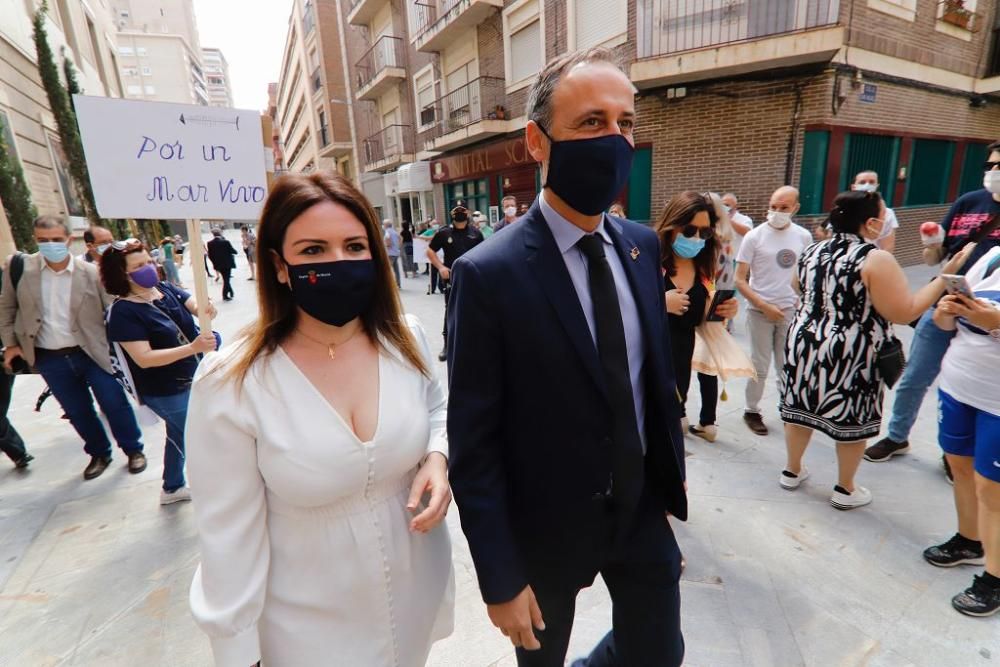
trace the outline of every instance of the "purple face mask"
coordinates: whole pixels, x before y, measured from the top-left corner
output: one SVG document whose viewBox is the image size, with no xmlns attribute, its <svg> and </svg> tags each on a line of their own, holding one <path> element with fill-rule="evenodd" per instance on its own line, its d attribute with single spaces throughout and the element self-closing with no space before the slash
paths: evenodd
<svg viewBox="0 0 1000 667">
<path fill-rule="evenodd" d="M 128 273 L 128 276 L 139 286 L 145 288 L 151 288 L 156 286 L 159 282 L 159 277 L 156 267 L 150 264 L 146 265 L 134 271 Z"/>
</svg>

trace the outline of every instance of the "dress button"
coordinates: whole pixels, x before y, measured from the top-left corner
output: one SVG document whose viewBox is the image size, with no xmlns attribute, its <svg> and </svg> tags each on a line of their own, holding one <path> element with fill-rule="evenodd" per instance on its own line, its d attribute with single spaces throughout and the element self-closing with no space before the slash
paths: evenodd
<svg viewBox="0 0 1000 667">
<path fill-rule="evenodd" d="M 607 447 L 609 447 L 613 446 L 613 441 L 611 437 L 609 436 L 605 436 L 602 440 L 602 444 Z"/>
</svg>

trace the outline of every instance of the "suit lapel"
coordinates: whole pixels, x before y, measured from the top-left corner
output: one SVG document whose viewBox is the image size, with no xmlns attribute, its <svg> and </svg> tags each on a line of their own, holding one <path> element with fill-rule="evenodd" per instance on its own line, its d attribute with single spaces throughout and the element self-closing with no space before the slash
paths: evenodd
<svg viewBox="0 0 1000 667">
<path fill-rule="evenodd" d="M 44 260 L 39 254 L 25 258 L 24 269 L 21 280 L 25 283 L 26 291 L 37 310 L 38 314 L 37 318 L 41 318 L 42 305 L 41 273 Z"/>
<path fill-rule="evenodd" d="M 553 307 L 566 333 L 588 371 L 601 391 L 607 397 L 607 390 L 599 358 L 581 305 L 563 258 L 539 208 L 536 202 L 520 224 L 524 224 L 525 243 L 528 265 L 535 275 L 537 283 Z"/>
<path fill-rule="evenodd" d="M 87 278 L 85 267 L 81 266 L 82 261 L 75 258 L 71 262 L 81 262 L 73 267 L 71 283 L 70 303 L 71 323 L 75 323 L 78 318 L 78 314 L 84 300 L 88 291 Z"/>
</svg>

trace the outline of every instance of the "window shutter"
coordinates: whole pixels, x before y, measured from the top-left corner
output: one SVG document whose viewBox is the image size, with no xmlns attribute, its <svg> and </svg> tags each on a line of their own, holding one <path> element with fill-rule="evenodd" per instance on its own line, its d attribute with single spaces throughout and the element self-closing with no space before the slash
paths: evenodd
<svg viewBox="0 0 1000 667">
<path fill-rule="evenodd" d="M 511 71 L 510 82 L 516 82 L 537 74 L 541 68 L 542 49 L 541 44 L 541 22 L 536 20 L 511 35 L 510 42 Z"/>
<path fill-rule="evenodd" d="M 579 50 L 597 46 L 627 31 L 627 3 L 623 0 L 574 0 L 575 14 L 575 31 L 576 41 L 575 48 Z"/>
</svg>

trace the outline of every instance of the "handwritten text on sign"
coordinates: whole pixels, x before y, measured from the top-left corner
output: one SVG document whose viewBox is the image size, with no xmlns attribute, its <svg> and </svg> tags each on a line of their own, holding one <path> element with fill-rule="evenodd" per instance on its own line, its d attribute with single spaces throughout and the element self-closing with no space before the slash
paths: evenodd
<svg viewBox="0 0 1000 667">
<path fill-rule="evenodd" d="M 256 219 L 267 194 L 259 116 L 256 112 L 230 109 L 76 96 L 78 118 L 98 209 L 103 217 Z"/>
</svg>

